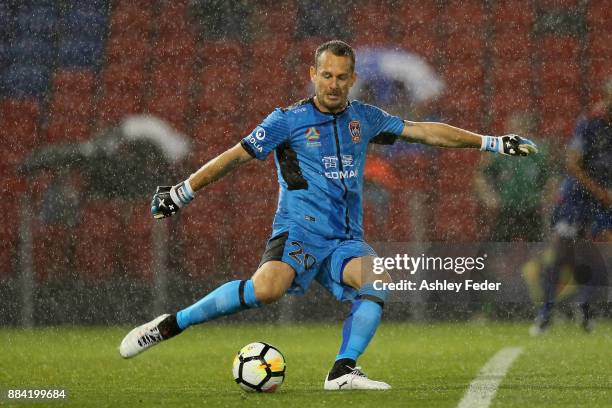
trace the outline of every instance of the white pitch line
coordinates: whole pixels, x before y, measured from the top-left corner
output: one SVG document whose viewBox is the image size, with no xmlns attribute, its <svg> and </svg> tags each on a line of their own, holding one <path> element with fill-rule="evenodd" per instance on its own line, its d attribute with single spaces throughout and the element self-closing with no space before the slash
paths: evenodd
<svg viewBox="0 0 612 408">
<path fill-rule="evenodd" d="M 471 383 L 463 398 L 457 408 L 488 408 L 497 391 L 499 385 L 505 376 L 507 371 L 518 356 L 522 353 L 523 349 L 510 347 L 501 350 L 496 354 L 483 366 L 478 375 Z"/>
</svg>

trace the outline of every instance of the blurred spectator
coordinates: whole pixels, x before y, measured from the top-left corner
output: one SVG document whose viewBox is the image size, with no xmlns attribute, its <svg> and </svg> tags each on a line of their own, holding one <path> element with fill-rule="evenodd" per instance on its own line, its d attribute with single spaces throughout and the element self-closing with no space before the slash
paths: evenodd
<svg viewBox="0 0 612 408">
<path fill-rule="evenodd" d="M 187 137 L 177 132 L 161 119 L 147 115 L 134 115 L 126 118 L 118 125 L 101 130 L 89 140 L 79 143 L 66 143 L 46 146 L 33 151 L 25 160 L 21 167 L 22 173 L 31 175 L 43 170 L 55 171 L 61 174 L 70 169 L 77 169 L 86 179 L 88 192 L 97 198 L 133 198 L 148 195 L 157 185 L 166 183 L 165 177 L 171 177 L 172 171 L 189 152 L 190 143 Z M 62 190 L 56 186 L 58 192 Z"/>
<path fill-rule="evenodd" d="M 475 179 L 475 189 L 481 203 L 485 210 L 485 216 L 489 220 L 486 224 L 494 226 L 491 235 L 491 239 L 496 242 L 508 242 L 517 241 L 538 242 L 543 240 L 545 206 L 552 201 L 550 198 L 553 184 L 555 179 L 550 177 L 556 173 L 553 169 L 554 165 L 547 147 L 542 141 L 538 141 L 539 154 L 526 157 L 520 160 L 508 160 L 505 156 L 483 155 Z M 507 132 L 531 137 L 534 133 L 537 125 L 535 117 L 528 113 L 517 113 L 510 115 L 507 124 Z"/>
<path fill-rule="evenodd" d="M 593 329 L 593 315 L 591 305 L 599 290 L 606 289 L 606 269 L 601 262 L 593 263 L 599 256 L 597 248 L 591 241 L 612 242 L 612 77 L 603 86 L 603 102 L 590 117 L 579 121 L 568 149 L 566 164 L 568 175 L 562 184 L 560 198 L 553 214 L 553 226 L 554 232 L 552 243 L 554 251 L 553 260 L 544 273 L 544 294 L 543 305 L 530 331 L 532 335 L 542 334 L 549 326 L 562 271 L 569 268 L 572 272 L 574 280 L 580 287 L 576 298 L 582 313 L 582 326 L 587 332 Z"/>
</svg>

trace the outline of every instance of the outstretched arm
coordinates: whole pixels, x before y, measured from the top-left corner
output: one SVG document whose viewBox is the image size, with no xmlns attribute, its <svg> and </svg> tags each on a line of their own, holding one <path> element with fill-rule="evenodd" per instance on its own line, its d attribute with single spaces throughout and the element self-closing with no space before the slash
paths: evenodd
<svg viewBox="0 0 612 408">
<path fill-rule="evenodd" d="M 188 203 L 194 198 L 195 192 L 207 185 L 220 179 L 241 165 L 249 161 L 253 158 L 244 148 L 240 143 L 239 143 L 208 162 L 195 172 L 188 179 L 177 185 L 173 186 L 159 186 L 153 197 L 151 205 L 151 211 L 154 218 L 159 219 L 171 216 Z"/>
<path fill-rule="evenodd" d="M 405 125 L 400 138 L 412 143 L 418 143 L 440 147 L 461 148 L 478 148 L 481 150 L 510 155 L 525 155 L 537 153 L 537 148 L 535 144 L 528 139 L 515 135 L 507 135 L 498 137 L 492 136 L 484 136 L 442 123 L 432 122 L 415 122 L 405 121 Z"/>
<path fill-rule="evenodd" d="M 197 171 L 191 175 L 188 179 L 191 188 L 195 192 L 209 184 L 214 182 L 220 179 L 241 165 L 249 161 L 253 158 L 244 148 L 240 142 L 233 147 L 227 150 L 205 164 Z"/>
</svg>

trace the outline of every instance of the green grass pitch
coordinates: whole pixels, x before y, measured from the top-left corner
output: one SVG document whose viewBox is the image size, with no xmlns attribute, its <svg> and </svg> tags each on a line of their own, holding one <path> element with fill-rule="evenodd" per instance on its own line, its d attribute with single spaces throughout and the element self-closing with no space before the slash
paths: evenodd
<svg viewBox="0 0 612 408">
<path fill-rule="evenodd" d="M 178 337 L 130 360 L 121 360 L 116 349 L 127 328 L 53 328 L 26 330 L 0 329 L 0 388 L 66 388 L 70 394 L 67 400 L 47 403 L 35 403 L 35 407 L 146 407 L 150 406 L 217 407 L 246 406 L 277 407 L 305 406 L 310 407 L 371 406 L 382 407 L 455 407 L 482 366 L 502 347 L 520 346 L 525 350 L 514 363 L 501 383 L 491 407 L 612 407 L 612 322 L 602 322 L 590 336 L 568 322 L 556 324 L 548 335 L 535 339 L 527 337 L 527 323 L 384 323 L 360 363 L 369 376 L 389 382 L 394 389 L 383 392 L 323 392 L 322 383 L 339 345 L 340 325 L 313 324 L 280 326 L 271 325 L 211 324 L 191 329 Z M 287 375 L 283 387 L 274 394 L 246 394 L 234 383 L 231 374 L 231 364 L 234 354 L 246 343 L 259 340 L 269 342 L 283 351 L 287 361 Z M 28 406 L 25 402 L 11 403 L 0 399 L 0 406 Z"/>
</svg>

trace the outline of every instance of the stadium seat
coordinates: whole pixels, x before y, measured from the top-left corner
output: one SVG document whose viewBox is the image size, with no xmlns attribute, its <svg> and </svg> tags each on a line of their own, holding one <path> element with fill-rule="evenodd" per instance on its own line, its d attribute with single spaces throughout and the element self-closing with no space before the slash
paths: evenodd
<svg viewBox="0 0 612 408">
<path fill-rule="evenodd" d="M 195 49 L 195 41 L 193 37 L 187 30 L 183 32 L 176 32 L 169 34 L 160 34 L 156 40 L 152 45 L 155 59 L 159 62 L 166 63 L 174 63 L 181 65 L 188 63 L 192 63 L 196 54 Z"/>
<path fill-rule="evenodd" d="M 205 200 L 196 200 L 191 204 L 190 211 L 182 214 L 178 222 L 177 239 L 181 244 L 182 251 L 179 266 L 188 278 L 196 280 L 204 278 L 209 279 L 216 276 L 224 275 L 227 270 L 227 262 L 229 257 L 233 256 L 229 251 L 229 245 L 227 234 L 231 220 L 227 216 L 228 197 L 218 189 L 219 183 L 210 186 Z"/>
<path fill-rule="evenodd" d="M 207 161 L 238 143 L 252 129 L 243 128 L 243 125 L 237 125 L 230 121 L 225 120 L 221 117 L 210 120 L 203 120 L 195 126 L 194 133 L 194 137 L 196 144 L 194 147 L 194 158 L 199 166 L 205 163 L 201 161 Z"/>
<path fill-rule="evenodd" d="M 434 226 L 432 233 L 432 237 L 434 241 L 439 241 L 457 243 L 473 242 L 478 239 L 476 220 L 477 209 L 473 193 L 464 191 L 459 191 L 455 193 L 447 193 L 440 197 L 435 207 Z"/>
<path fill-rule="evenodd" d="M 559 61 L 577 61 L 580 55 L 580 45 L 578 40 L 572 37 L 551 35 L 544 35 L 541 40 L 540 44 L 538 45 L 541 53 L 543 62 L 548 60 L 556 62 Z"/>
<path fill-rule="evenodd" d="M 593 28 L 595 32 L 604 31 L 610 31 L 610 21 L 612 21 L 612 9 L 609 0 L 592 0 L 588 2 L 587 20 L 592 30 Z"/>
<path fill-rule="evenodd" d="M 256 14 L 251 16 L 252 24 L 259 28 L 253 33 L 256 41 L 264 41 L 267 39 L 281 36 L 288 37 L 294 34 L 297 23 L 297 8 L 294 2 L 272 2 L 269 4 L 262 4 L 259 8 Z"/>
<path fill-rule="evenodd" d="M 41 283 L 57 281 L 64 279 L 69 279 L 71 275 L 70 251 L 71 243 L 71 232 L 69 227 L 61 224 L 56 224 L 46 225 L 36 221 L 32 229 L 33 249 L 33 266 L 37 282 Z"/>
<path fill-rule="evenodd" d="M 125 203 L 124 210 L 124 232 L 121 237 L 120 248 L 121 246 L 121 258 L 120 263 L 125 269 L 127 275 L 145 282 L 153 282 L 153 276 L 153 231 L 154 225 L 157 221 L 152 218 L 150 214 L 150 209 L 138 202 Z"/>
<path fill-rule="evenodd" d="M 53 91 L 56 94 L 68 95 L 83 94 L 81 93 L 90 94 L 93 92 L 95 85 L 95 73 L 89 69 L 61 69 L 54 72 L 51 79 L 51 83 Z"/>
<path fill-rule="evenodd" d="M 541 104 L 541 121 L 540 132 L 545 135 L 558 138 L 562 140 L 566 140 L 570 137 L 576 120 L 584 108 L 580 101 L 579 96 L 575 93 L 567 91 L 558 91 L 560 92 L 548 94 Z"/>
<path fill-rule="evenodd" d="M 22 97 L 26 98 L 42 96 L 47 91 L 49 74 L 49 67 L 45 65 L 37 65 L 29 63 L 14 63 L 5 70 L 4 78 L 0 77 L 0 79 L 4 79 L 3 83 L 0 87 L 5 90 L 6 94 L 15 97 Z"/>
<path fill-rule="evenodd" d="M 99 39 L 93 38 L 64 38 L 60 40 L 58 50 L 58 61 L 60 65 L 67 66 L 97 66 L 101 61 L 103 54 L 103 44 Z"/>
<path fill-rule="evenodd" d="M 243 107 L 244 81 L 239 67 L 237 71 L 229 71 L 222 66 L 210 65 L 203 68 L 200 74 L 200 82 L 201 87 L 200 94 L 197 99 L 197 108 L 199 113 L 208 118 L 216 116 L 230 117 L 236 115 Z"/>
<path fill-rule="evenodd" d="M 589 37 L 589 44 L 588 48 L 590 56 L 593 58 L 604 58 L 612 59 L 612 43 L 610 40 L 609 34 L 607 35 L 603 33 L 592 33 Z M 612 29 L 609 31 L 612 32 Z"/>
<path fill-rule="evenodd" d="M 496 33 L 500 31 L 509 31 L 516 34 L 527 32 L 530 32 L 535 21 L 535 13 L 533 9 L 533 2 L 530 0 L 505 0 L 503 1 L 498 1 L 493 8 L 493 14 L 492 18 L 495 28 Z"/>
<path fill-rule="evenodd" d="M 241 67 L 245 57 L 246 49 L 244 45 L 236 41 L 227 40 L 223 41 L 204 41 L 200 49 L 205 65 L 208 66 L 218 66 L 228 64 L 233 68 L 236 67 Z"/>
<path fill-rule="evenodd" d="M 542 93 L 546 96 L 559 90 L 572 90 L 575 92 L 580 92 L 581 82 L 580 67 L 577 62 L 571 61 L 566 61 L 563 65 L 559 64 L 555 61 L 544 61 L 542 64 L 541 74 L 542 88 Z"/>
<path fill-rule="evenodd" d="M 131 113 L 137 113 L 141 111 L 142 95 L 144 84 L 144 67 L 139 65 L 123 64 L 109 64 L 106 68 L 102 75 L 102 85 L 103 93 L 102 97 L 99 101 L 97 111 L 101 121 L 107 123 L 115 123 L 123 117 Z"/>
<path fill-rule="evenodd" d="M 17 201 L 13 200 L 2 200 L 0 203 L 0 239 L 3 243 L 0 247 L 0 283 L 14 276 L 15 270 L 14 266 L 17 259 L 17 254 L 19 239 L 18 233 L 19 229 L 19 206 Z M 10 180 L 7 173 L 2 170 L 3 184 L 2 190 L 7 189 L 7 191 L 1 191 L 5 194 L 11 191 L 12 183 L 6 183 Z M 19 180 L 19 183 L 23 183 L 23 180 Z"/>
<path fill-rule="evenodd" d="M 119 258 L 121 241 L 124 234 L 122 219 L 119 211 L 120 205 L 109 205 L 109 200 L 92 201 L 82 205 L 80 222 L 76 230 L 75 269 L 82 281 L 100 281 L 109 280 L 114 274 Z"/>
<path fill-rule="evenodd" d="M 457 31 L 448 35 L 445 42 L 446 45 L 444 51 L 448 63 L 453 63 L 466 61 L 476 63 L 482 59 L 485 51 L 484 44 L 484 40 L 480 31 Z"/>
<path fill-rule="evenodd" d="M 152 114 L 167 121 L 176 129 L 184 132 L 186 128 L 186 122 L 189 105 L 189 100 L 188 95 L 170 90 L 157 93 L 146 101 L 144 105 L 144 111 Z"/>
<path fill-rule="evenodd" d="M 142 34 L 143 38 L 147 38 L 152 29 L 153 23 L 153 8 L 148 5 L 143 7 L 132 1 L 123 1 L 117 3 L 112 11 L 110 26 L 111 38 L 121 34 L 121 33 Z"/>
<path fill-rule="evenodd" d="M 479 0 L 449 0 L 444 8 L 441 16 L 441 20 L 448 35 L 453 35 L 463 31 L 470 27 L 482 27 L 486 25 L 487 14 L 485 11 L 483 2 Z"/>
<path fill-rule="evenodd" d="M 404 33 L 400 42 L 402 48 L 408 51 L 413 52 L 423 57 L 430 63 L 434 63 L 440 52 L 440 45 L 438 36 L 434 27 L 424 23 L 422 24 L 411 24 L 406 26 Z"/>
<path fill-rule="evenodd" d="M 540 7 L 544 9 L 565 9 L 577 7 L 579 3 L 579 0 L 540 0 Z"/>
<path fill-rule="evenodd" d="M 524 91 L 528 93 L 531 93 L 533 89 L 533 68 L 529 60 L 519 60 L 515 61 L 511 60 L 495 60 L 491 72 L 492 77 L 491 81 L 495 92 L 502 92 L 515 90 L 518 92 Z"/>
<path fill-rule="evenodd" d="M 498 60 L 511 62 L 518 61 L 525 61 L 533 58 L 534 48 L 534 42 L 528 31 L 503 29 L 495 32 L 493 43 L 491 50 L 494 58 Z"/>
<path fill-rule="evenodd" d="M 0 101 L 0 154 L 2 157 L 0 168 L 9 169 L 13 170 L 18 163 L 22 160 L 24 156 L 34 148 L 38 142 L 38 132 L 40 108 L 38 102 L 32 99 L 2 98 Z"/>
<path fill-rule="evenodd" d="M 445 192 L 456 192 L 467 191 L 471 188 L 474 175 L 474 170 L 480 153 L 472 151 L 454 150 L 443 150 L 436 158 L 438 170 L 438 176 L 436 185 L 438 191 Z"/>
<path fill-rule="evenodd" d="M 355 46 L 359 47 L 368 46 L 383 46 L 389 43 L 397 25 L 392 23 L 394 14 L 388 12 L 389 2 L 381 4 L 379 2 L 370 4 L 364 4 L 356 8 L 350 15 L 350 22 L 354 35 L 353 41 Z"/>
<path fill-rule="evenodd" d="M 32 36 L 37 37 L 43 37 L 51 39 L 54 33 L 58 20 L 57 8 L 52 5 L 36 4 L 29 5 L 26 3 L 22 3 L 18 9 L 15 17 L 16 23 L 16 27 L 20 32 L 27 33 Z"/>
<path fill-rule="evenodd" d="M 148 32 L 131 32 L 120 35 L 111 36 L 107 42 L 106 53 L 107 63 L 114 64 L 128 63 L 145 65 L 150 57 L 149 54 L 150 49 Z"/>
<path fill-rule="evenodd" d="M 108 19 L 103 5 L 93 6 L 88 2 L 76 2 L 63 11 L 58 27 L 60 35 L 71 38 L 76 37 L 92 39 L 101 41 L 105 36 L 108 25 Z"/>
<path fill-rule="evenodd" d="M 49 121 L 45 134 L 44 143 L 75 142 L 83 141 L 91 137 L 91 127 L 90 118 L 69 118 L 58 116 L 60 117 L 54 117 Z"/>
<path fill-rule="evenodd" d="M 56 50 L 52 40 L 44 37 L 33 37 L 29 35 L 25 35 L 22 37 L 16 38 L 9 42 L 7 49 L 8 53 L 7 57 L 14 62 L 24 64 L 52 65 L 55 61 Z"/>
</svg>

